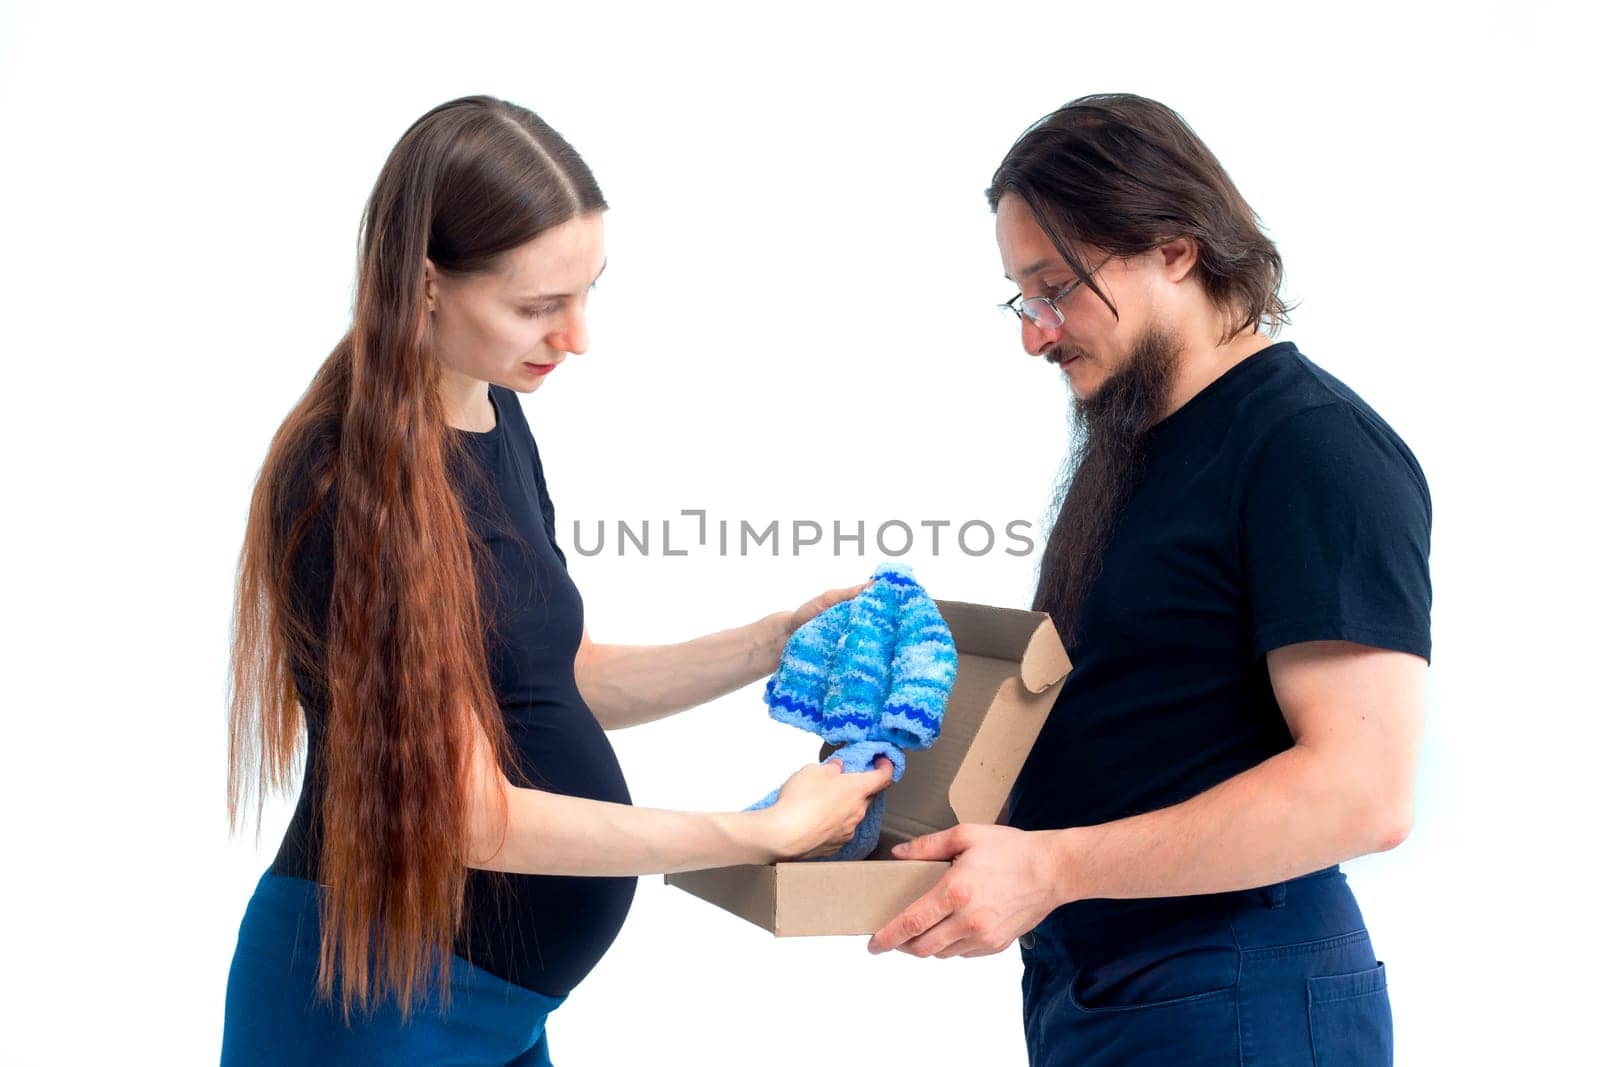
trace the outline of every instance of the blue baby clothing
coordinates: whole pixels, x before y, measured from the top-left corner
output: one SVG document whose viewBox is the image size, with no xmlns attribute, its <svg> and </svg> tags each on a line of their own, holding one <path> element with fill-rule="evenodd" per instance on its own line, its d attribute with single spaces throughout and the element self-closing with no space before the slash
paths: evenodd
<svg viewBox="0 0 1600 1067">
<path fill-rule="evenodd" d="M 771 717 L 843 746 L 829 756 L 842 762 L 845 772 L 869 771 L 880 754 L 891 760 L 895 782 L 904 774 L 904 751 L 925 749 L 936 741 L 957 670 L 957 654 L 951 633 L 932 599 L 903 564 L 884 563 L 874 571 L 872 584 L 855 598 L 829 608 L 793 633 L 786 646 L 778 669 L 766 684 L 765 697 Z M 849 843 L 827 859 L 855 860 L 867 857 L 877 845 L 885 804 L 884 794 L 878 793 Z M 776 790 L 747 810 L 766 808 L 778 799 Z"/>
</svg>

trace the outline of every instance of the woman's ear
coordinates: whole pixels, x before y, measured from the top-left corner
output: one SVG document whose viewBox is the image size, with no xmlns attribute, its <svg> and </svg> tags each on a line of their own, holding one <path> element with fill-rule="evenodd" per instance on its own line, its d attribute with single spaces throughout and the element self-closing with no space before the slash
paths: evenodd
<svg viewBox="0 0 1600 1067">
<path fill-rule="evenodd" d="M 426 310 L 431 313 L 435 310 L 435 282 L 437 275 L 436 269 L 431 259 L 425 256 L 424 260 L 425 268 L 425 294 Z"/>
</svg>

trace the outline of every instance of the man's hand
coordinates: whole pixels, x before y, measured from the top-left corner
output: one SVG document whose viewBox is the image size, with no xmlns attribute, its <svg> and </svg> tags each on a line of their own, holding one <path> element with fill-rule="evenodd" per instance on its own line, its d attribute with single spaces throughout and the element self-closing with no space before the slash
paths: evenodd
<svg viewBox="0 0 1600 1067">
<path fill-rule="evenodd" d="M 1067 899 L 1062 887 L 1061 835 L 1051 832 L 1027 832 L 1006 827 L 964 824 L 896 846 L 892 853 L 899 859 L 954 860 L 949 873 L 935 886 L 877 932 L 867 946 L 874 954 L 897 948 L 920 957 L 980 956 L 999 953 Z"/>
</svg>

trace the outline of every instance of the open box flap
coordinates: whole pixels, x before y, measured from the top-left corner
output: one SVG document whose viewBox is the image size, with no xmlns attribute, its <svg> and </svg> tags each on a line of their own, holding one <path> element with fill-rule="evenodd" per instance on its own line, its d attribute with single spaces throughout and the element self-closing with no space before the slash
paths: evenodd
<svg viewBox="0 0 1600 1067">
<path fill-rule="evenodd" d="M 959 655 L 957 676 L 944 716 L 940 740 L 929 750 L 907 752 L 904 776 L 887 794 L 879 854 L 896 843 L 966 821 L 992 823 L 999 817 L 1014 781 L 1071 666 L 1048 614 L 949 601 L 935 601 L 950 628 Z M 837 746 L 824 745 L 823 758 Z"/>
<path fill-rule="evenodd" d="M 1021 683 L 1031 693 L 1041 693 L 1066 676 L 1071 666 L 1052 621 L 1047 613 L 980 605 L 963 602 L 936 600 L 936 604 L 950 629 L 959 653 L 1008 660 L 1018 664 Z"/>
</svg>

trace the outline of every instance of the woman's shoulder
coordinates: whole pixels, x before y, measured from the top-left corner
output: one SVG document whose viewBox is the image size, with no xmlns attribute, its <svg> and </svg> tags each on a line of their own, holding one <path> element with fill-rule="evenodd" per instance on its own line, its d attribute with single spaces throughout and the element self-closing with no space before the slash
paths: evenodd
<svg viewBox="0 0 1600 1067">
<path fill-rule="evenodd" d="M 507 421 L 507 429 L 514 427 L 518 433 L 532 435 L 520 399 L 520 394 L 506 386 L 490 383 L 489 388 L 495 399 L 497 409 Z"/>
<path fill-rule="evenodd" d="M 495 395 L 498 409 L 507 423 L 504 429 L 508 432 L 507 439 L 518 442 L 523 446 L 512 450 L 520 456 L 525 453 L 524 461 L 529 463 L 542 480 L 543 470 L 538 445 L 527 418 L 518 393 L 507 387 L 491 383 L 489 388 Z"/>
</svg>

